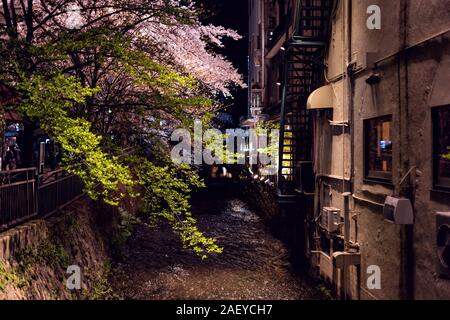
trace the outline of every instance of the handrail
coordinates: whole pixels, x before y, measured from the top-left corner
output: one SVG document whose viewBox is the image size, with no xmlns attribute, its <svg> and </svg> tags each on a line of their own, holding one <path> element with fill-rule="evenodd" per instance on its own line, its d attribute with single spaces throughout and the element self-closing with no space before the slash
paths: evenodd
<svg viewBox="0 0 450 320">
<path fill-rule="evenodd" d="M 83 195 L 83 185 L 81 180 L 77 176 L 60 169 L 42 174 L 37 174 L 37 168 L 25 168 L 7 171 L 0 171 L 0 178 L 3 174 L 5 184 L 2 184 L 0 179 L 0 233 L 36 217 L 43 218 L 47 217 L 68 205 Z M 124 155 L 133 153 L 136 147 L 129 147 L 122 150 Z"/>
<path fill-rule="evenodd" d="M 31 168 L 26 168 L 10 170 L 2 170 L 1 169 L 0 174 L 4 174 L 19 173 L 28 171 L 37 170 L 36 167 L 29 167 Z"/>
<path fill-rule="evenodd" d="M 28 183 L 34 182 L 35 181 L 34 177 L 33 179 L 30 179 L 17 182 L 5 184 L 3 185 L 0 184 L 0 189 L 4 189 L 9 187 L 16 186 Z"/>
<path fill-rule="evenodd" d="M 16 183 L 22 181 L 30 181 L 34 179 L 35 179 L 36 173 L 36 168 L 26 168 L 22 169 L 18 169 L 6 171 L 0 171 L 0 186 L 11 185 L 9 184 Z"/>
<path fill-rule="evenodd" d="M 48 182 L 40 182 L 38 188 L 41 188 L 49 186 L 63 181 L 71 178 L 76 177 L 73 175 L 69 175 L 61 177 L 57 178 L 54 178 L 56 179 Z"/>
</svg>

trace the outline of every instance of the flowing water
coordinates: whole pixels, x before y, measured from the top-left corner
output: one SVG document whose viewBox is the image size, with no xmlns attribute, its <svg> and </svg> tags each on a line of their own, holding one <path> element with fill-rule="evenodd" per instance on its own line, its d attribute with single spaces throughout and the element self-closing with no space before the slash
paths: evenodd
<svg viewBox="0 0 450 320">
<path fill-rule="evenodd" d="M 317 286 L 306 277 L 295 273 L 289 261 L 289 252 L 282 242 L 274 238 L 256 213 L 249 209 L 246 203 L 233 196 L 224 195 L 220 197 L 206 194 L 193 201 L 193 212 L 199 223 L 199 228 L 209 236 L 217 238 L 220 246 L 224 247 L 223 253 L 203 261 L 189 251 L 182 249 L 178 239 L 167 226 L 151 229 L 139 227 L 127 245 L 124 261 L 116 266 L 111 280 L 114 290 L 126 299 L 148 299 L 152 300 L 179 299 L 243 299 L 247 300 L 262 299 L 286 300 L 301 299 L 319 299 L 324 298 Z"/>
</svg>

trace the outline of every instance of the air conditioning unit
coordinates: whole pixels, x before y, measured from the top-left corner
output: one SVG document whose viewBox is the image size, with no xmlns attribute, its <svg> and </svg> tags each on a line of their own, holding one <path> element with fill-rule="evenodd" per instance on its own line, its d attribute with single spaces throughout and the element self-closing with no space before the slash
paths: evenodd
<svg viewBox="0 0 450 320">
<path fill-rule="evenodd" d="M 324 207 L 322 213 L 320 226 L 323 228 L 328 232 L 330 233 L 334 233 L 339 232 L 340 218 L 340 209 L 329 207 Z"/>
<path fill-rule="evenodd" d="M 445 278 L 450 279 L 450 212 L 439 212 L 436 214 L 437 230 L 437 240 L 438 254 L 437 271 L 440 276 Z"/>
</svg>

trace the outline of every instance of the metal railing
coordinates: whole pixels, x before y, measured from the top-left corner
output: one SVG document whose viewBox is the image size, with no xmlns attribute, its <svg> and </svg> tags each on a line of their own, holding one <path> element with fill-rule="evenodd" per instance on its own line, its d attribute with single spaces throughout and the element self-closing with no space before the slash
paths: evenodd
<svg viewBox="0 0 450 320">
<path fill-rule="evenodd" d="M 83 195 L 83 185 L 81 180 L 76 176 L 68 174 L 62 170 L 58 170 L 37 175 L 37 168 L 29 168 L 7 171 L 0 171 L 0 232 L 4 231 L 19 224 L 36 217 L 44 218 L 52 214 L 66 206 Z M 135 146 L 123 149 L 123 155 L 131 154 L 136 150 Z"/>
<path fill-rule="evenodd" d="M 38 212 L 40 217 L 45 217 L 54 213 L 58 210 L 69 204 L 83 194 L 83 188 L 81 180 L 76 176 L 72 175 L 68 175 L 62 170 L 58 170 L 39 178 L 38 197 Z"/>
<path fill-rule="evenodd" d="M 18 224 L 33 217 L 37 216 L 37 192 L 36 169 L 34 168 L 9 171 L 4 171 L 0 172 L 0 230 L 6 229 L 12 225 Z"/>
<path fill-rule="evenodd" d="M 68 175 L 61 170 L 59 170 L 38 176 L 36 168 L 23 169 L 0 172 L 0 231 L 3 231 L 33 218 L 38 217 L 45 217 L 54 213 L 76 199 L 83 194 L 83 189 L 82 184 L 79 178 L 72 175 Z"/>
<path fill-rule="evenodd" d="M 277 43 L 282 37 L 282 36 L 288 32 L 289 28 L 293 23 L 293 16 L 292 9 L 288 11 L 288 12 L 284 18 L 274 29 L 269 32 L 267 42 L 267 46 L 270 51 Z"/>
</svg>

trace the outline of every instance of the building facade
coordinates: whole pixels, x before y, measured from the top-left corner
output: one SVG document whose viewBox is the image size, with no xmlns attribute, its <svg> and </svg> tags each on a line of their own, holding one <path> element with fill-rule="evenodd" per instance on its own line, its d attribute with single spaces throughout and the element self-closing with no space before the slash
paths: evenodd
<svg viewBox="0 0 450 320">
<path fill-rule="evenodd" d="M 287 210 L 299 210 L 305 222 L 300 232 L 305 238 L 304 254 L 317 274 L 333 283 L 341 297 L 356 299 L 450 299 L 450 291 L 450 185 L 450 93 L 446 88 L 450 75 L 450 9 L 445 1 L 422 2 L 418 0 L 378 1 L 320 0 L 275 1 L 250 0 L 250 117 L 256 122 L 273 122 L 279 124 L 281 133 L 277 183 L 280 204 L 287 202 L 301 204 L 292 206 Z"/>
</svg>

